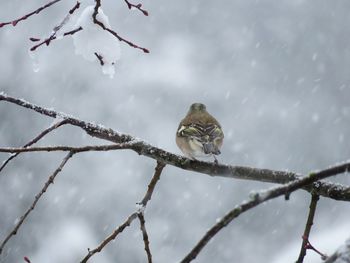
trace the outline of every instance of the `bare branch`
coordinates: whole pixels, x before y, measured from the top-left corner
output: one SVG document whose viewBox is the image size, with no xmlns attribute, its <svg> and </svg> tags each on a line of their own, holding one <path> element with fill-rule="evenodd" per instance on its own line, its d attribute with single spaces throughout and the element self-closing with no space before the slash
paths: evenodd
<svg viewBox="0 0 350 263">
<path fill-rule="evenodd" d="M 75 153 L 91 151 L 106 151 L 124 149 L 131 149 L 134 144 L 138 142 L 136 141 L 132 141 L 130 142 L 117 144 L 103 145 L 95 145 L 78 147 L 64 146 L 53 146 L 41 147 L 19 148 L 0 148 L 0 152 L 18 153 L 29 152 L 43 152 L 64 151 L 70 151 Z"/>
<path fill-rule="evenodd" d="M 138 216 L 140 223 L 140 228 L 142 232 L 144 244 L 144 247 L 147 255 L 148 263 L 152 263 L 152 255 L 150 249 L 148 236 L 145 225 L 145 220 L 143 212 L 143 209 L 145 209 L 147 205 L 148 201 L 150 201 L 154 190 L 156 185 L 160 178 L 162 172 L 165 166 L 165 164 L 161 162 L 157 161 L 157 166 L 156 166 L 154 174 L 148 186 L 148 188 L 141 202 L 137 204 L 143 205 L 139 212 Z"/>
<path fill-rule="evenodd" d="M 99 54 L 96 52 L 94 52 L 95 55 L 99 61 L 101 66 L 103 66 L 105 64 L 103 60 L 103 56 Z"/>
<path fill-rule="evenodd" d="M 30 213 L 32 211 L 33 211 L 37 203 L 42 196 L 47 190 L 49 186 L 53 183 L 57 175 L 60 173 L 67 162 L 74 154 L 73 152 L 69 152 L 62 161 L 60 165 L 58 167 L 49 178 L 44 185 L 40 192 L 36 195 L 34 200 L 32 204 L 27 211 L 23 214 L 14 228 L 2 242 L 0 246 L 0 254 L 1 254 L 4 247 L 11 237 L 17 234 L 18 231 L 21 226 Z"/>
<path fill-rule="evenodd" d="M 112 234 L 107 237 L 99 246 L 92 250 L 88 249 L 88 253 L 83 259 L 80 263 L 84 263 L 88 261 L 90 257 L 91 257 L 95 254 L 100 252 L 108 243 L 116 238 L 118 234 L 120 234 L 124 229 L 130 225 L 133 220 L 137 218 L 138 214 L 137 212 L 133 212 L 125 221 L 125 222 L 116 229 L 114 230 Z"/>
<path fill-rule="evenodd" d="M 140 229 L 142 232 L 144 244 L 144 247 L 147 255 L 148 263 L 152 263 L 152 255 L 150 250 L 148 234 L 147 233 L 145 225 L 145 221 L 143 213 L 141 212 L 142 213 L 138 213 L 138 217 L 140 222 Z"/>
<path fill-rule="evenodd" d="M 54 123 L 44 130 L 38 135 L 22 147 L 25 148 L 26 148 L 36 143 L 37 142 L 46 135 L 52 131 L 65 124 L 67 123 L 65 122 L 67 121 L 64 120 Z M 4 161 L 0 168 L 0 173 L 8 163 L 13 159 L 21 153 L 19 152 L 16 153 L 11 155 L 8 159 Z"/>
<path fill-rule="evenodd" d="M 134 48 L 142 50 L 145 53 L 149 53 L 149 50 L 145 48 L 141 47 L 126 39 L 122 37 L 117 33 L 111 29 L 106 27 L 102 22 L 97 19 L 98 11 L 101 5 L 101 0 L 95 0 L 95 3 L 94 12 L 92 16 L 93 20 L 93 22 L 101 27 L 102 29 L 107 31 L 117 38 L 120 41 L 125 43 Z"/>
<path fill-rule="evenodd" d="M 148 186 L 148 189 L 144 197 L 140 203 L 138 204 L 140 204 L 144 207 L 146 206 L 152 195 L 155 187 L 160 178 L 162 171 L 165 166 L 165 164 L 161 162 L 158 161 L 155 170 L 155 172 Z"/>
<path fill-rule="evenodd" d="M 80 6 L 80 2 L 78 0 L 75 5 L 74 4 L 73 8 L 70 9 L 69 13 L 70 15 L 74 13 Z"/>
<path fill-rule="evenodd" d="M 12 24 L 14 26 L 15 26 L 19 23 L 18 22 L 25 20 L 31 16 L 37 14 L 38 14 L 43 10 L 60 1 L 62 0 L 54 0 L 41 7 L 36 10 L 21 17 L 12 21 L 0 23 L 0 28 L 7 25 Z"/>
<path fill-rule="evenodd" d="M 130 225 L 132 221 L 138 217 L 140 219 L 141 229 L 143 236 L 145 247 L 146 252 L 149 260 L 151 256 L 150 251 L 148 237 L 144 224 L 143 210 L 146 208 L 147 203 L 151 198 L 154 188 L 158 180 L 165 165 L 157 161 L 157 165 L 155 171 L 150 183 L 151 187 L 149 186 L 147 191 L 143 199 L 140 204 L 142 204 L 142 208 L 133 213 L 127 218 L 125 222 L 116 229 L 106 238 L 102 241 L 98 247 L 92 250 L 88 249 L 88 253 L 80 263 L 85 263 L 91 257 L 95 254 L 100 252 L 106 245 L 117 237 L 119 233 L 121 233 L 126 227 Z M 141 222 L 140 215 L 142 215 L 143 223 Z M 146 242 L 145 240 L 146 237 Z"/>
<path fill-rule="evenodd" d="M 143 9 L 142 10 L 142 5 L 141 3 L 137 4 L 133 4 L 128 1 L 129 0 L 124 0 L 124 1 L 127 5 L 129 9 L 135 8 L 142 12 L 142 13 L 146 16 L 150 15 L 148 13 L 148 11 L 147 11 Z"/>
<path fill-rule="evenodd" d="M 308 218 L 306 223 L 304 233 L 302 239 L 303 237 L 303 241 L 301 247 L 300 253 L 296 263 L 302 263 L 306 254 L 307 246 L 311 229 L 312 226 L 318 200 L 319 200 L 319 196 L 315 194 L 312 194 L 311 202 L 310 202 Z"/>
<path fill-rule="evenodd" d="M 327 255 L 323 253 L 318 250 L 312 245 L 307 237 L 303 236 L 303 240 L 305 240 L 306 241 L 305 248 L 307 250 L 309 249 L 314 251 L 315 252 L 320 255 L 322 260 L 327 260 L 328 258 L 328 256 Z"/>
<path fill-rule="evenodd" d="M 186 263 L 190 262 L 197 257 L 197 256 L 201 251 L 214 236 L 221 230 L 229 224 L 232 220 L 236 218 L 241 214 L 257 206 L 262 203 L 274 198 L 291 193 L 305 186 L 317 181 L 334 175 L 339 173 L 339 171 L 346 171 L 350 166 L 350 161 L 348 163 L 332 167 L 310 175 L 287 184 L 282 186 L 274 187 L 268 190 L 258 192 L 251 196 L 250 200 L 243 202 L 230 211 L 213 226 L 206 233 L 200 240 L 196 245 L 185 257 L 180 263 Z"/>
<path fill-rule="evenodd" d="M 144 141 L 137 139 L 138 142 L 133 145 L 132 149 L 139 154 L 154 159 L 163 163 L 183 169 L 213 176 L 217 176 L 272 183 L 285 184 L 296 180 L 302 178 L 301 174 L 285 171 L 278 171 L 267 169 L 262 169 L 240 166 L 234 166 L 222 164 L 217 164 L 189 159 L 185 157 L 174 154 L 153 146 Z M 0 92 L 0 100 L 6 101 L 37 112 L 43 115 L 54 118 L 59 117 L 64 119 L 71 125 L 79 127 L 92 136 L 115 143 L 123 143 L 132 141 L 136 141 L 136 138 L 130 135 L 121 133 L 92 123 L 83 121 L 65 114 L 30 103 L 23 100 L 8 96 Z M 350 201 L 350 187 L 338 184 L 321 181 L 317 181 L 311 185 L 306 185 L 302 188 L 308 192 L 312 192 L 319 195 L 337 200 Z M 342 173 L 350 170 L 348 165 L 337 172 Z"/>
</svg>

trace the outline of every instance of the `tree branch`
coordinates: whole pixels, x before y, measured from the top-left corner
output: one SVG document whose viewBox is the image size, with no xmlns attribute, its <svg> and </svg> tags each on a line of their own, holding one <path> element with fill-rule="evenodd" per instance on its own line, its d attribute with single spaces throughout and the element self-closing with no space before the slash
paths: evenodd
<svg viewBox="0 0 350 263">
<path fill-rule="evenodd" d="M 38 14 L 43 10 L 60 1 L 62 0 L 54 0 L 41 7 L 36 10 L 21 17 L 12 21 L 0 23 L 0 28 L 7 25 L 12 24 L 14 26 L 15 26 L 19 23 L 18 22 L 25 20 L 31 16 L 37 14 Z"/>
<path fill-rule="evenodd" d="M 150 250 L 148 234 L 147 233 L 145 225 L 145 219 L 143 213 L 144 212 L 140 212 L 139 214 L 138 212 L 138 216 L 140 223 L 140 229 L 142 233 L 143 237 L 144 244 L 144 248 L 145 250 L 147 255 L 148 263 L 152 263 L 152 255 Z"/>
<path fill-rule="evenodd" d="M 41 42 L 35 45 L 30 48 L 30 51 L 34 51 L 39 47 L 45 44 L 48 46 L 52 40 L 53 40 L 57 39 L 56 35 L 49 36 L 51 37 L 45 39 Z M 79 27 L 75 29 L 64 33 L 63 36 L 73 35 L 74 34 L 84 29 L 81 27 Z M 30 40 L 35 42 L 41 40 L 38 38 L 30 38 Z"/>
<path fill-rule="evenodd" d="M 23 223 L 30 213 L 32 211 L 33 211 L 37 203 L 41 197 L 47 190 L 49 186 L 53 183 L 57 175 L 60 173 L 67 162 L 74 154 L 73 152 L 69 152 L 62 161 L 60 165 L 58 167 L 49 178 L 44 185 L 40 192 L 36 195 L 34 200 L 32 204 L 27 211 L 23 214 L 18 222 L 14 228 L 2 242 L 0 246 L 0 254 L 1 254 L 4 247 L 11 237 L 17 234 L 17 232 Z"/>
<path fill-rule="evenodd" d="M 304 233 L 302 237 L 302 243 L 300 253 L 296 263 L 303 263 L 304 258 L 306 254 L 309 237 L 312 225 L 313 225 L 313 221 L 316 209 L 317 203 L 319 199 L 319 196 L 315 194 L 312 194 L 311 202 L 310 202 L 308 218 L 306 223 Z"/>
<path fill-rule="evenodd" d="M 64 146 L 53 146 L 41 147 L 19 148 L 0 148 L 0 152 L 9 153 L 13 153 L 34 152 L 44 152 L 65 151 L 70 151 L 75 153 L 91 151 L 106 151 L 124 149 L 131 149 L 133 144 L 137 143 L 137 141 L 132 141 L 130 142 L 117 144 L 103 145 L 95 145 L 78 147 Z"/>
<path fill-rule="evenodd" d="M 99 246 L 92 250 L 88 249 L 88 253 L 83 259 L 81 262 L 81 263 L 85 263 L 95 254 L 100 252 L 108 243 L 116 238 L 118 234 L 119 234 L 127 227 L 131 224 L 133 220 L 137 218 L 138 213 L 137 212 L 133 212 L 125 221 L 125 222 L 116 229 L 114 230 L 112 234 L 107 237 Z"/>
<path fill-rule="evenodd" d="M 200 240 L 196 245 L 185 257 L 180 263 L 186 263 L 190 262 L 197 257 L 197 256 L 201 251 L 214 236 L 221 230 L 229 224 L 232 220 L 236 218 L 241 214 L 269 200 L 280 196 L 289 194 L 305 186 L 317 181 L 337 174 L 341 171 L 346 171 L 350 166 L 350 161 L 348 163 L 332 167 L 310 175 L 289 183 L 285 185 L 271 188 L 270 190 L 260 191 L 252 195 L 249 200 L 243 202 L 230 211 L 213 226 L 206 233 Z"/>
<path fill-rule="evenodd" d="M 68 13 L 61 22 L 58 26 L 55 26 L 50 36 L 38 44 L 29 49 L 31 50 L 29 51 L 35 51 L 36 49 L 44 44 L 46 44 L 46 46 L 49 46 L 52 40 L 56 39 L 57 37 L 57 31 L 58 33 L 61 29 L 67 22 L 70 18 L 70 16 L 80 7 L 80 3 L 78 0 L 75 5 L 70 9 Z M 81 28 L 83 27 L 78 27 L 80 28 L 64 33 L 63 36 L 71 35 L 83 29 Z M 30 38 L 30 40 L 35 41 L 40 41 L 40 39 L 34 38 Z"/>
<path fill-rule="evenodd" d="M 154 159 L 163 163 L 183 169 L 213 176 L 217 176 L 240 179 L 281 184 L 285 184 L 296 180 L 302 178 L 301 174 L 285 171 L 278 171 L 266 169 L 262 169 L 240 166 L 234 166 L 222 164 L 213 165 L 213 163 L 194 160 L 168 152 L 162 149 L 155 147 L 144 141 L 136 138 L 128 134 L 121 133 L 90 122 L 86 122 L 65 114 L 30 103 L 21 99 L 19 99 L 0 93 L 0 100 L 6 101 L 37 112 L 43 115 L 53 118 L 62 118 L 72 125 L 81 128 L 91 136 L 119 144 L 132 141 L 138 142 L 132 145 L 131 149 L 141 155 Z M 321 181 L 317 181 L 311 185 L 306 185 L 302 188 L 310 193 L 312 192 L 319 195 L 337 200 L 350 201 L 350 187 L 338 184 Z M 339 174 L 350 170 L 348 165 L 343 169 L 338 171 Z"/>
<path fill-rule="evenodd" d="M 100 252 L 106 245 L 117 237 L 125 228 L 131 224 L 133 220 L 139 217 L 141 226 L 141 229 L 145 246 L 145 249 L 149 260 L 151 256 L 150 251 L 148 237 L 144 224 L 144 221 L 143 212 L 148 202 L 151 198 L 154 188 L 158 180 L 165 165 L 161 162 L 157 162 L 157 166 L 156 166 L 154 174 L 149 185 L 151 185 L 146 192 L 144 197 L 140 204 L 144 201 L 144 205 L 135 212 L 130 215 L 124 222 L 124 223 L 117 228 L 94 249 L 92 250 L 88 249 L 88 253 L 83 259 L 80 263 L 84 263 L 88 261 L 90 257 L 91 257 L 95 254 Z M 140 215 L 142 216 L 143 222 L 141 222 Z M 158 179 L 154 179 L 156 176 Z M 146 237 L 146 242 L 145 240 Z"/>
<path fill-rule="evenodd" d="M 147 11 L 143 9 L 142 10 L 142 5 L 141 3 L 137 4 L 133 4 L 128 1 L 129 0 L 124 0 L 124 1 L 127 5 L 129 9 L 135 8 L 142 12 L 142 13 L 146 16 L 150 15 L 148 13 L 148 11 Z"/>
<path fill-rule="evenodd" d="M 92 16 L 93 20 L 93 22 L 101 27 L 102 29 L 107 31 L 114 36 L 120 41 L 125 43 L 134 48 L 142 50 L 145 53 L 149 53 L 149 50 L 145 48 L 141 47 L 122 37 L 117 33 L 111 29 L 106 27 L 102 22 L 97 19 L 98 11 L 101 5 L 101 0 L 95 0 L 95 3 L 94 12 Z"/>
<path fill-rule="evenodd" d="M 160 178 L 162 171 L 165 166 L 165 164 L 161 162 L 158 161 L 155 170 L 155 172 L 148 186 L 148 189 L 144 196 L 142 200 L 139 204 L 141 204 L 144 208 L 147 204 L 149 200 L 150 201 L 155 187 Z"/>
<path fill-rule="evenodd" d="M 52 131 L 65 124 L 66 124 L 66 122 L 65 120 L 61 120 L 61 121 L 51 124 L 48 128 L 44 130 L 38 135 L 22 147 L 25 148 L 26 148 L 36 143 L 37 142 L 46 135 Z M 9 158 L 3 162 L 3 163 L 0 168 L 0 173 L 10 161 L 20 154 L 20 152 L 16 152 L 15 154 L 11 154 Z"/>
</svg>

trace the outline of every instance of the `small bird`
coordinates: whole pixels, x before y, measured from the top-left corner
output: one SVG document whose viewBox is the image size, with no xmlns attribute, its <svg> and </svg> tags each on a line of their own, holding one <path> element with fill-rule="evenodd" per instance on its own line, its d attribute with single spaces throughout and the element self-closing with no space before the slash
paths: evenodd
<svg viewBox="0 0 350 263">
<path fill-rule="evenodd" d="M 198 157 L 213 156 L 217 164 L 217 160 L 215 156 L 221 154 L 220 149 L 222 145 L 224 136 L 221 126 L 217 120 L 213 116 L 208 113 L 204 104 L 200 103 L 193 103 L 184 119 L 180 123 L 176 135 L 176 142 L 178 146 L 185 156 L 191 159 L 195 159 Z"/>
</svg>

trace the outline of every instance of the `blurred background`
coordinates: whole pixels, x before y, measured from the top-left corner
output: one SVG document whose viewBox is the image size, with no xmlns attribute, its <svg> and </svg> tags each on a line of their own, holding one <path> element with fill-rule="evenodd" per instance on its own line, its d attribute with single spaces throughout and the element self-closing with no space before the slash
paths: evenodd
<svg viewBox="0 0 350 263">
<path fill-rule="evenodd" d="M 349 159 L 350 109 L 349 41 L 350 31 L 349 1 L 260 1 L 256 0 L 240 1 L 142 1 L 143 6 L 151 15 L 146 17 L 136 10 L 129 11 L 124 1 L 105 0 L 101 2 L 111 25 L 120 35 L 150 50 L 149 55 L 121 43 L 121 58 L 116 65 L 116 73 L 113 79 L 102 74 L 99 62 L 90 62 L 75 54 L 72 38 L 68 37 L 37 49 L 35 61 L 29 56 L 30 37 L 46 37 L 74 5 L 76 1 L 62 1 L 14 27 L 8 26 L 0 29 L 0 90 L 10 95 L 133 135 L 171 152 L 180 153 L 175 143 L 175 131 L 192 102 L 203 102 L 224 127 L 225 139 L 219 162 L 239 165 L 293 171 L 304 174 Z M 0 258 L 0 262 L 22 262 L 26 255 L 34 262 L 79 262 L 87 252 L 87 248 L 94 248 L 135 210 L 135 203 L 141 200 L 153 173 L 155 161 L 128 151 L 85 153 L 73 157 L 18 232 L 9 242 Z M 166 166 L 145 215 L 154 262 L 176 262 L 182 259 L 216 220 L 248 197 L 250 191 L 269 188 L 272 184 L 211 177 Z M 281 198 L 266 203 L 240 216 L 214 238 L 194 262 L 274 262 L 294 262 L 298 255 L 310 200 L 309 193 L 298 191 L 287 201 Z M 64 153 L 27 153 L 13 160 L 0 174 L 0 240 L 4 239 L 64 157 Z M 320 198 L 310 240 L 316 248 L 329 255 L 350 236 L 349 203 Z M 53 120 L 11 104 L 0 102 L 0 146 L 21 146 L 51 124 Z M 137 220 L 90 262 L 147 262 L 138 223 Z M 89 137 L 80 129 L 66 126 L 43 138 L 38 145 L 82 145 L 102 143 Z M 34 10 L 48 1 L 27 1 L 14 0 L 0 2 L 0 22 L 12 20 Z M 330 180 L 350 185 L 349 175 L 340 175 Z M 305 262 L 321 262 L 320 257 L 309 251 Z M 7 154 L 0 154 L 0 163 L 7 158 Z M 86 0 L 85 5 L 94 3 Z"/>
</svg>

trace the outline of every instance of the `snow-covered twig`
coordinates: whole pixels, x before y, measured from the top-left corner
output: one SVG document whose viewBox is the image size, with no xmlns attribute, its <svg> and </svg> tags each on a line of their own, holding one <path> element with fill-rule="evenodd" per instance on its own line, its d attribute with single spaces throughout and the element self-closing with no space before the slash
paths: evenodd
<svg viewBox="0 0 350 263">
<path fill-rule="evenodd" d="M 101 0 L 95 0 L 95 4 L 94 11 L 92 15 L 92 16 L 94 23 L 101 27 L 102 29 L 107 31 L 114 36 L 120 41 L 125 43 L 134 48 L 142 50 L 145 53 L 149 53 L 149 50 L 145 48 L 141 47 L 126 39 L 122 37 L 117 33 L 113 30 L 105 26 L 102 22 L 97 19 L 97 16 L 99 12 L 99 8 L 101 7 Z"/>
<path fill-rule="evenodd" d="M 44 137 L 46 135 L 52 131 L 65 124 L 66 124 L 66 122 L 65 120 L 61 120 L 57 122 L 55 122 L 48 127 L 48 128 L 44 130 L 38 135 L 22 147 L 25 148 L 26 148 L 34 144 Z M 16 153 L 10 155 L 10 157 L 4 161 L 0 167 L 0 173 L 8 163 L 13 159 L 20 154 L 20 152 L 16 152 Z"/>
<path fill-rule="evenodd" d="M 38 44 L 31 47 L 30 50 L 30 51 L 34 51 L 39 47 L 45 44 L 48 46 L 51 41 L 57 39 L 56 35 L 55 37 L 54 35 L 51 39 L 51 37 L 43 40 L 43 41 Z M 74 34 L 84 29 L 81 27 L 79 27 L 75 29 L 64 33 L 63 32 L 63 36 L 73 35 Z M 34 42 L 41 40 L 38 38 L 33 38 L 33 37 L 29 39 Z"/>
<path fill-rule="evenodd" d="M 201 174 L 206 174 L 212 176 L 218 176 L 230 178 L 234 178 L 264 182 L 283 184 L 294 181 L 303 177 L 300 175 L 292 172 L 284 171 L 278 171 L 267 169 L 261 169 L 249 167 L 220 164 L 213 165 L 213 163 L 194 160 L 168 152 L 160 148 L 153 146 L 142 140 L 138 140 L 133 136 L 110 129 L 63 114 L 53 110 L 38 106 L 29 102 L 0 93 L 0 100 L 6 101 L 28 109 L 33 110 L 43 115 L 55 118 L 60 115 L 71 125 L 81 128 L 91 136 L 95 137 L 115 143 L 121 143 L 133 141 L 139 141 L 132 146 L 132 149 L 139 154 L 156 160 L 169 165 L 175 166 L 182 169 L 197 172 Z M 319 195 L 337 200 L 350 201 L 350 189 L 348 186 L 322 181 L 318 181 L 312 184 L 303 186 L 303 189 L 311 193 L 312 192 Z M 347 162 L 342 165 L 339 165 L 340 169 L 338 173 L 346 172 L 350 167 L 349 163 Z"/>
<path fill-rule="evenodd" d="M 197 256 L 201 251 L 207 244 L 216 234 L 230 223 L 236 218 L 243 213 L 259 205 L 260 204 L 277 197 L 285 195 L 293 192 L 305 186 L 317 181 L 337 174 L 340 172 L 344 172 L 348 170 L 350 166 L 350 162 L 342 165 L 338 165 L 321 171 L 320 172 L 312 173 L 308 176 L 299 179 L 282 186 L 274 187 L 268 190 L 257 192 L 248 200 L 243 202 L 230 211 L 208 230 L 205 234 L 195 246 L 184 258 L 180 263 L 186 263 L 190 262 L 197 257 Z"/>
<path fill-rule="evenodd" d="M 25 20 L 31 16 L 37 14 L 38 14 L 43 10 L 60 1 L 62 0 L 54 0 L 41 7 L 40 7 L 34 11 L 27 14 L 19 18 L 12 21 L 0 23 L 0 28 L 4 26 L 9 25 L 15 26 L 19 23 L 18 22 Z"/>
<path fill-rule="evenodd" d="M 125 149 L 132 149 L 134 142 L 132 141 L 130 142 L 122 143 L 118 144 L 100 145 L 92 145 L 79 147 L 63 146 L 55 146 L 33 147 L 28 147 L 12 148 L 8 147 L 0 148 L 0 152 L 7 153 L 13 153 L 34 152 L 44 152 L 65 151 L 70 151 L 76 153 L 91 151 L 107 151 Z"/>
<path fill-rule="evenodd" d="M 99 61 L 101 66 L 103 66 L 105 64 L 103 60 L 103 56 L 99 54 L 96 52 L 94 53 L 97 58 Z"/>
<path fill-rule="evenodd" d="M 68 13 L 61 22 L 58 26 L 54 27 L 54 28 L 50 36 L 38 44 L 30 48 L 30 51 L 35 51 L 36 49 L 44 44 L 46 44 L 48 47 L 52 40 L 57 39 L 57 34 L 65 24 L 69 21 L 71 16 L 80 6 L 80 2 L 78 0 L 75 5 L 70 9 Z M 79 28 L 72 30 L 71 30 L 68 32 L 63 33 L 62 36 L 72 35 L 84 28 L 80 27 Z M 31 41 L 40 41 L 40 39 L 31 37 L 33 38 L 30 38 Z"/>
<path fill-rule="evenodd" d="M 36 37 L 31 37 L 30 40 L 34 42 L 42 41 L 41 42 L 31 47 L 29 51 L 34 51 L 38 48 L 44 45 L 49 46 L 52 40 L 54 40 L 64 36 L 72 35 L 84 29 L 84 27 L 80 26 L 76 26 L 76 28 L 71 28 L 66 32 L 57 36 L 58 32 L 70 21 L 73 14 L 80 6 L 80 1 L 77 1 L 75 5 L 70 9 L 68 13 L 57 26 L 54 27 L 51 34 L 46 38 L 42 40 Z M 101 6 L 101 0 L 95 0 L 94 11 L 92 15 L 92 19 L 94 24 L 98 25 L 99 28 L 108 32 L 115 37 L 120 41 L 125 43 L 134 48 L 139 49 L 146 53 L 149 53 L 149 50 L 135 44 L 129 40 L 122 37 L 109 26 L 105 22 L 106 16 L 102 14 L 102 9 L 98 10 Z M 40 7 L 34 11 L 12 21 L 0 23 L 0 28 L 7 25 L 11 25 L 16 26 L 18 22 L 25 20 L 31 16 L 39 13 L 43 10 L 62 0 L 55 0 L 50 2 L 45 5 Z M 129 9 L 135 8 L 142 12 L 146 16 L 148 16 L 148 12 L 142 8 L 142 4 L 131 4 L 128 0 L 124 0 L 127 5 Z M 113 75 L 110 68 L 106 67 L 104 73 L 106 74 Z M 98 57 L 100 62 L 103 61 L 105 66 L 107 64 L 106 61 L 102 60 Z M 102 57 L 106 57 L 105 53 Z M 89 36 L 92 38 L 95 36 Z M 109 73 L 105 73 L 106 70 Z M 103 17 L 105 19 L 100 19 Z M 102 54 L 98 53 L 100 56 Z"/>
<path fill-rule="evenodd" d="M 306 252 L 309 247 L 308 248 L 309 241 L 309 237 L 313 223 L 314 218 L 318 200 L 319 200 L 319 196 L 316 194 L 311 194 L 311 202 L 310 202 L 308 218 L 306 223 L 304 233 L 302 237 L 302 243 L 298 259 L 297 259 L 296 263 L 302 263 L 306 254 Z"/>
<path fill-rule="evenodd" d="M 26 212 L 22 215 L 12 231 L 10 232 L 2 242 L 0 246 L 0 254 L 1 254 L 4 247 L 11 237 L 17 234 L 18 231 L 21 226 L 30 213 L 32 211 L 33 211 L 37 203 L 42 196 L 47 190 L 49 186 L 53 183 L 56 177 L 62 170 L 65 165 L 68 161 L 74 154 L 73 152 L 69 152 L 62 161 L 60 165 L 58 167 L 48 179 L 41 190 L 35 197 L 34 201 L 33 202 Z"/>
</svg>

